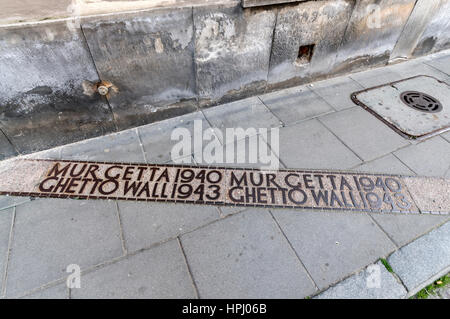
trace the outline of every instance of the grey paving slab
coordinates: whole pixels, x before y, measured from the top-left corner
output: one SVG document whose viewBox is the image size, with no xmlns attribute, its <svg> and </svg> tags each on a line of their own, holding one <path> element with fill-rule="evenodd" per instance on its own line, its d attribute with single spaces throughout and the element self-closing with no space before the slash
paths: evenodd
<svg viewBox="0 0 450 319">
<path fill-rule="evenodd" d="M 447 223 L 424 236 L 423 236 L 392 254 L 388 259 L 388 261 L 397 275 L 400 277 L 410 293 L 419 290 L 432 278 L 441 272 L 444 271 L 450 267 L 450 251 L 448 248 L 450 245 L 450 222 Z"/>
<path fill-rule="evenodd" d="M 264 103 L 278 118 L 282 120 L 285 125 L 291 125 L 309 118 L 315 117 L 321 114 L 328 113 L 334 111 L 332 107 L 323 99 L 310 90 L 306 85 L 293 88 L 287 89 L 270 93 L 260 96 L 260 98 Z"/>
<path fill-rule="evenodd" d="M 176 298 L 191 299 L 196 298 L 196 292 L 188 271 L 186 263 L 179 244 L 177 240 L 173 240 L 159 246 L 130 257 L 81 276 L 81 288 L 71 290 L 71 299 L 90 298 L 102 299 L 105 298 L 120 299 L 129 298 L 153 298 L 157 299 L 170 298 Z"/>
<path fill-rule="evenodd" d="M 119 201 L 119 210 L 123 227 L 126 246 L 128 251 L 135 251 L 169 239 L 197 228 L 213 221 L 219 218 L 219 212 L 217 207 L 201 205 L 195 205 L 171 204 L 144 202 L 133 202 Z"/>
<path fill-rule="evenodd" d="M 406 140 L 399 135 L 368 112 L 359 107 L 349 109 L 320 117 L 320 121 L 342 140 L 346 145 L 365 161 L 368 161 L 389 153 L 401 147 L 409 144 Z"/>
<path fill-rule="evenodd" d="M 449 77 L 450 75 L 450 56 L 441 56 L 443 57 L 438 57 L 425 62 L 424 63 L 429 65 L 433 67 L 442 72 L 445 72 Z"/>
<path fill-rule="evenodd" d="M 449 78 L 448 75 L 433 68 L 419 61 L 408 61 L 392 65 L 374 69 L 352 74 L 349 76 L 353 79 L 366 88 L 369 88 L 389 83 L 418 75 L 426 75 L 433 76 L 441 80 L 448 82 Z"/>
<path fill-rule="evenodd" d="M 39 290 L 28 295 L 22 297 L 22 299 L 69 299 L 69 290 L 67 287 L 65 282 L 51 287 Z"/>
<path fill-rule="evenodd" d="M 406 215 L 382 214 L 371 214 L 372 216 L 394 242 L 400 247 L 405 245 L 428 232 L 434 228 L 450 220 L 450 216 L 428 215 L 430 214 L 422 215 L 410 214 Z"/>
<path fill-rule="evenodd" d="M 293 251 L 268 212 L 259 210 L 249 210 L 239 214 L 235 215 L 188 234 L 182 236 L 182 243 L 201 298 L 302 298 L 314 293 L 315 289 L 313 284 Z"/>
<path fill-rule="evenodd" d="M 212 153 L 210 148 L 205 147 L 204 152 L 198 152 L 193 154 L 193 159 L 195 164 L 206 166 L 236 167 L 243 168 L 268 169 L 276 170 L 282 166 L 278 159 L 275 151 L 267 144 L 267 140 L 276 143 L 279 141 L 278 136 L 273 134 L 273 130 L 268 129 L 267 134 L 263 138 L 262 134 L 254 134 L 250 132 L 247 134 L 237 134 L 234 142 L 230 142 L 223 145 L 218 145 Z M 233 141 L 231 138 L 227 138 L 226 141 Z"/>
<path fill-rule="evenodd" d="M 418 144 L 412 145 L 397 151 L 394 154 L 404 163 L 420 176 L 439 176 L 443 177 L 449 168 L 450 166 L 450 144 L 439 136 L 436 136 Z"/>
<path fill-rule="evenodd" d="M 63 147 L 61 153 L 62 159 L 90 160 L 95 161 L 126 162 L 135 162 L 140 163 L 144 162 L 144 158 L 142 149 L 139 143 L 139 139 L 135 129 L 132 129 L 117 133 L 68 145 Z"/>
<path fill-rule="evenodd" d="M 211 125 L 215 128 L 219 129 L 220 133 L 219 138 L 224 143 L 225 137 L 220 135 L 226 134 L 226 128 L 244 128 L 242 129 L 254 128 L 257 130 L 260 128 L 265 128 L 278 127 L 282 125 L 279 119 L 275 117 L 267 107 L 256 97 L 250 98 L 227 104 L 222 105 L 204 110 L 203 113 Z"/>
<path fill-rule="evenodd" d="M 293 210 L 271 210 L 275 217 L 300 258 L 319 287 L 323 289 L 371 263 L 394 250 L 395 246 L 383 232 L 371 219 L 367 214 L 363 213 L 309 212 L 301 212 Z"/>
<path fill-rule="evenodd" d="M 391 154 L 386 155 L 380 158 L 369 162 L 365 162 L 353 170 L 356 170 L 354 171 L 373 173 L 393 174 L 400 175 L 404 175 L 411 176 L 416 174 L 412 171 L 397 158 Z"/>
<path fill-rule="evenodd" d="M 69 264 L 77 264 L 83 269 L 122 255 L 123 253 L 115 201 L 85 201 L 54 199 L 43 199 L 38 201 L 33 201 L 17 207 L 10 261 L 8 270 L 7 295 L 14 297 L 53 281 L 67 276 L 66 269 Z"/>
<path fill-rule="evenodd" d="M 7 209 L 9 210 L 0 211 L 0 277 L 0 297 L 3 293 L 4 282 L 3 282 L 5 270 L 7 266 L 7 259 L 8 249 L 10 234 L 11 226 L 13 219 L 13 209 Z"/>
<path fill-rule="evenodd" d="M 223 207 L 219 207 L 220 213 L 220 215 L 222 218 L 227 216 L 241 212 L 249 208 L 244 207 L 236 206 L 235 206 L 221 206 Z"/>
<path fill-rule="evenodd" d="M 333 108 L 339 111 L 348 108 L 355 106 L 355 104 L 350 98 L 352 93 L 359 91 L 364 89 L 364 87 L 354 80 L 347 76 L 344 76 L 313 83 L 309 85 L 310 88 L 329 103 Z"/>
<path fill-rule="evenodd" d="M 191 144 L 191 150 L 185 154 L 181 152 L 171 154 L 172 149 L 174 146 L 185 138 L 188 138 L 191 143 L 191 137 L 194 138 L 194 129 L 197 129 L 202 132 L 210 127 L 204 116 L 201 112 L 196 112 L 163 121 L 139 127 L 138 130 L 143 146 L 146 157 L 148 163 L 165 163 L 171 160 L 175 160 L 182 157 L 185 157 L 195 152 L 194 145 Z M 189 136 L 179 135 L 174 136 L 174 140 L 171 139 L 172 133 L 177 128 L 182 129 L 178 132 L 189 134 Z"/>
<path fill-rule="evenodd" d="M 6 196 L 0 196 L 0 211 L 4 209 L 7 209 L 13 206 L 22 204 L 27 202 L 30 201 L 30 198 L 28 197 Z"/>
<path fill-rule="evenodd" d="M 442 134 L 441 133 L 441 137 L 442 137 L 448 141 L 449 143 L 450 141 L 450 130 L 446 132 Z"/>
<path fill-rule="evenodd" d="M 439 80 L 444 81 L 448 83 L 450 79 L 450 76 L 444 72 L 441 71 L 426 64 L 419 61 L 412 60 L 407 62 L 395 64 L 390 66 L 386 67 L 387 70 L 392 70 L 392 71 L 402 75 L 403 78 L 413 77 L 419 75 L 426 75 L 434 77 Z"/>
<path fill-rule="evenodd" d="M 352 74 L 349 76 L 365 88 L 369 88 L 381 85 L 395 81 L 401 80 L 405 78 L 403 75 L 398 73 L 391 69 L 385 67 L 381 67 L 383 68 L 378 68 Z"/>
<path fill-rule="evenodd" d="M 406 290 L 384 266 L 380 261 L 375 264 L 369 265 L 368 267 L 356 274 L 348 278 L 318 295 L 315 299 L 395 299 L 404 298 L 406 295 Z"/>
<path fill-rule="evenodd" d="M 359 158 L 317 120 L 313 119 L 296 125 L 280 129 L 280 145 L 278 155 L 287 168 L 329 169 L 345 169 L 356 166 L 361 163 Z"/>
</svg>

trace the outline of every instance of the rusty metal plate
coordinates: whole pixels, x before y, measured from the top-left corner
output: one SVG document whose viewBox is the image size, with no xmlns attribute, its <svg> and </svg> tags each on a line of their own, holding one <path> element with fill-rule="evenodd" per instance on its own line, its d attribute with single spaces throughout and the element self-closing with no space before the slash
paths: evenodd
<svg viewBox="0 0 450 319">
<path fill-rule="evenodd" d="M 446 83 L 429 76 L 423 75 L 418 76 L 390 83 L 360 91 L 352 94 L 352 100 L 376 116 L 393 129 L 403 136 L 414 139 L 423 138 L 446 131 L 450 128 L 450 86 Z"/>
<path fill-rule="evenodd" d="M 303 208 L 315 210 L 330 210 L 363 211 L 383 213 L 417 213 L 424 212 L 414 199 L 423 198 L 417 185 L 425 183 L 430 190 L 434 182 L 443 185 L 442 179 L 425 179 L 392 175 L 370 174 L 362 174 L 351 172 L 289 170 L 267 171 L 250 169 L 173 165 L 163 165 L 97 162 L 19 159 L 0 162 L 0 194 L 7 195 L 83 199 L 103 199 L 184 203 L 232 206 L 266 207 L 271 208 Z M 445 180 L 447 192 L 431 193 L 426 197 L 436 196 L 435 208 L 432 201 L 426 201 L 426 210 L 438 214 L 448 214 L 450 208 L 449 183 Z M 411 189 L 406 185 L 414 185 Z"/>
</svg>

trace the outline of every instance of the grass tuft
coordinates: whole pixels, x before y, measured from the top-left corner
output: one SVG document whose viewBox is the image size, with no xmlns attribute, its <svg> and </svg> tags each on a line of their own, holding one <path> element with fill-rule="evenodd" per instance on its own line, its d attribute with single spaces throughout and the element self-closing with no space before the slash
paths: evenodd
<svg viewBox="0 0 450 319">
<path fill-rule="evenodd" d="M 426 299 L 431 295 L 436 295 L 435 290 L 439 288 L 443 287 L 449 284 L 450 284 L 450 274 L 448 274 L 440 278 L 430 285 L 429 285 L 417 293 L 412 299 Z"/>
<path fill-rule="evenodd" d="M 381 258 L 380 260 L 381 262 L 385 267 L 388 271 L 388 272 L 393 273 L 393 270 L 391 266 L 386 259 Z"/>
</svg>

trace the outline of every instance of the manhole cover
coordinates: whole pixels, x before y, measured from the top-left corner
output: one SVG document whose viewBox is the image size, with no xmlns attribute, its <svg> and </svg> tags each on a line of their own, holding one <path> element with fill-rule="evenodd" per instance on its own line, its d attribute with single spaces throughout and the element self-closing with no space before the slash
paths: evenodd
<svg viewBox="0 0 450 319">
<path fill-rule="evenodd" d="M 413 138 L 421 138 L 444 131 L 450 127 L 450 105 L 447 105 L 450 98 L 450 84 L 438 80 L 430 76 L 421 75 L 418 76 L 364 90 L 352 94 L 352 100 L 357 104 L 362 106 L 399 133 L 405 136 Z"/>
<path fill-rule="evenodd" d="M 427 94 L 421 92 L 415 91 L 407 91 L 402 93 L 400 97 L 403 102 L 408 106 L 423 112 L 432 113 L 436 113 L 442 111 L 442 104 L 435 98 Z"/>
</svg>

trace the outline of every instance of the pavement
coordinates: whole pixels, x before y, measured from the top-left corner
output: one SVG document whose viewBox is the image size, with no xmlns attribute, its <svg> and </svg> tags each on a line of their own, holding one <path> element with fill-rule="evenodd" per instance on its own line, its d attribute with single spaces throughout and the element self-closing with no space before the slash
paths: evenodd
<svg viewBox="0 0 450 319">
<path fill-rule="evenodd" d="M 329 298 L 405 298 L 416 292 L 440 275 L 448 273 L 450 265 L 450 216 L 426 214 L 380 214 L 364 212 L 309 211 L 304 209 L 275 209 L 101 200 L 45 199 L 1 196 L 0 203 L 0 298 Z M 450 84 L 450 51 L 423 58 L 266 94 L 109 135 L 25 156 L 31 158 L 147 163 L 170 163 L 177 160 L 169 155 L 175 142 L 170 139 L 172 129 L 182 127 L 192 130 L 193 120 L 201 120 L 204 128 L 221 129 L 231 127 L 279 128 L 280 146 L 276 154 L 283 168 L 338 170 L 450 178 L 450 131 L 420 140 L 411 140 L 397 133 L 373 115 L 351 101 L 350 93 L 417 75 L 428 75 Z M 67 288 L 66 281 L 74 268 L 70 265 L 80 266 L 80 287 Z M 394 269 L 391 274 L 380 261 L 385 258 Z M 382 284 L 367 284 L 374 273 Z M 251 162 L 233 165 L 251 167 Z"/>
</svg>

